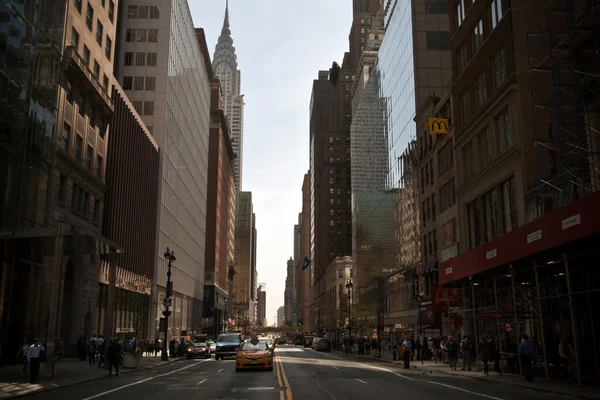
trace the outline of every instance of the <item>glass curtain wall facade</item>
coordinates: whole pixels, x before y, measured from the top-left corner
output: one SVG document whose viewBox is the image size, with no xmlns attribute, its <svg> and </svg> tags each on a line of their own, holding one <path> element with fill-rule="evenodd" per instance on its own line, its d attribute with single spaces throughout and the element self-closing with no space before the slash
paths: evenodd
<svg viewBox="0 0 600 400">
<path fill-rule="evenodd" d="M 136 0 L 123 0 L 121 4 L 120 32 L 118 53 L 117 76 L 122 87 L 162 150 L 161 200 L 156 278 L 158 286 L 158 298 L 163 295 L 166 282 L 167 262 L 162 256 L 167 246 L 175 252 L 177 259 L 172 268 L 172 277 L 174 292 L 173 313 L 169 320 L 170 335 L 177 336 L 183 331 L 201 331 L 202 302 L 203 298 L 206 226 L 211 83 L 197 38 L 187 0 L 149 0 L 141 3 Z M 162 303 L 157 308 L 157 321 L 162 315 Z"/>
<path fill-rule="evenodd" d="M 61 74 L 61 53 L 64 30 L 66 3 L 58 0 L 18 1 L 0 0 L 0 230 L 4 237 L 11 237 L 17 228 L 34 229 L 47 227 L 47 200 L 50 195 L 49 184 L 51 166 L 54 160 L 53 143 L 55 139 L 58 101 L 58 91 Z M 38 267 L 44 263 L 44 245 L 52 244 L 38 238 L 0 240 L 0 343 L 3 358 L 12 362 L 24 335 L 44 337 L 47 332 L 39 311 L 44 276 Z"/>
<path fill-rule="evenodd" d="M 254 258 L 253 253 L 254 247 L 253 243 L 254 231 L 254 218 L 251 192 L 238 192 L 236 202 L 235 248 L 235 254 L 234 258 L 235 266 L 235 272 L 233 284 L 233 316 L 239 326 L 246 327 L 250 322 L 251 312 L 255 309 L 251 301 L 253 274 L 252 264 Z"/>
</svg>

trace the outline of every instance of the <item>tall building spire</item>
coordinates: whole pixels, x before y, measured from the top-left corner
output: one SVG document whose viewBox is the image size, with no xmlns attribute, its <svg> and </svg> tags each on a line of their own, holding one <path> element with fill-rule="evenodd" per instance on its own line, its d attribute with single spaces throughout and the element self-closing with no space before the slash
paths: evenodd
<svg viewBox="0 0 600 400">
<path fill-rule="evenodd" d="M 226 34 L 231 35 L 229 19 L 229 15 L 228 0 L 226 0 L 226 7 L 224 19 L 223 26 L 221 34 Z"/>
</svg>

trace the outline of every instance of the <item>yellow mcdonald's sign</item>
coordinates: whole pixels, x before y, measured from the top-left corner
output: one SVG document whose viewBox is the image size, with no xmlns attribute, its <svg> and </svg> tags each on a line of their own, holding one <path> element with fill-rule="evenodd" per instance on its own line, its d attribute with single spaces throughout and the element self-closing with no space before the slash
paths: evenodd
<svg viewBox="0 0 600 400">
<path fill-rule="evenodd" d="M 449 134 L 449 124 L 447 118 L 442 118 L 428 117 L 428 126 L 430 134 L 434 135 L 441 134 Z"/>
</svg>

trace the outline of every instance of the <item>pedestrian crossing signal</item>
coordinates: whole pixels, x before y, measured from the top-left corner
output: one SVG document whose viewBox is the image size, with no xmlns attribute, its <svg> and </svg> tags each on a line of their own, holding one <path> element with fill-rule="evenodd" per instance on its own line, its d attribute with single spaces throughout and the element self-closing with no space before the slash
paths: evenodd
<svg viewBox="0 0 600 400">
<path fill-rule="evenodd" d="M 258 322 L 258 327 L 261 327 L 262 325 L 262 323 L 260 322 Z"/>
</svg>

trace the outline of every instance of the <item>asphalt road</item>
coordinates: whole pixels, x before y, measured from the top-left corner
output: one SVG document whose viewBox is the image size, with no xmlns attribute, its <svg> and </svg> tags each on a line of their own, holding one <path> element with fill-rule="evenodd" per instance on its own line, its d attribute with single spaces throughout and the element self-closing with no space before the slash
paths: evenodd
<svg viewBox="0 0 600 400">
<path fill-rule="evenodd" d="M 246 399 L 257 400 L 298 400 L 394 399 L 419 400 L 442 398 L 469 400 L 561 399 L 565 397 L 466 378 L 424 374 L 417 369 L 409 371 L 374 361 L 354 361 L 326 353 L 318 353 L 313 350 L 296 347 L 284 347 L 276 349 L 276 369 L 272 372 L 263 371 L 235 372 L 234 360 L 189 360 L 177 362 L 164 367 L 109 378 L 33 395 L 26 398 L 33 400 L 90 400 L 94 399 L 173 400 L 187 400 L 194 398 L 213 400 Z"/>
</svg>

